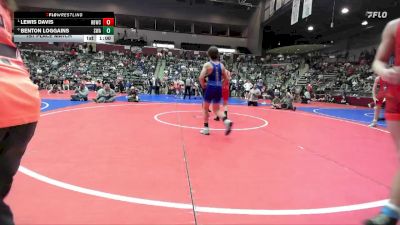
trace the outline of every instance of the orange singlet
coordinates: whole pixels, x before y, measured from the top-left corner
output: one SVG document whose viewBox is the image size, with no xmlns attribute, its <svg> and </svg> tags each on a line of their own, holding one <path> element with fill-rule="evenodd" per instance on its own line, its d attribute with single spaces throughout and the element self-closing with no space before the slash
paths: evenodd
<svg viewBox="0 0 400 225">
<path fill-rule="evenodd" d="M 38 88 L 30 79 L 30 75 L 26 68 L 18 51 L 12 40 L 12 23 L 11 12 L 5 5 L 4 0 L 0 0 L 0 128 L 15 126 L 35 122 L 38 120 L 40 112 L 40 107 L 41 103 Z"/>
<path fill-rule="evenodd" d="M 389 120 L 400 121 L 400 85 L 398 84 L 388 84 L 387 91 L 385 95 L 386 99 L 386 107 L 385 116 L 387 120 Z M 400 66 L 400 23 L 397 28 L 397 30 L 395 40 L 395 47 L 394 51 L 395 61 L 395 66 Z"/>
<path fill-rule="evenodd" d="M 229 88 L 230 84 L 230 80 L 228 79 L 224 79 L 222 85 L 222 98 L 224 102 L 227 102 L 229 99 L 229 92 L 230 92 Z M 230 78 L 230 73 L 231 75 L 230 71 L 226 70 L 227 76 L 228 77 Z"/>
<path fill-rule="evenodd" d="M 386 82 L 380 77 L 377 78 L 379 79 L 378 86 L 378 90 L 379 88 L 377 95 L 377 100 L 375 104 L 378 105 L 382 106 L 385 98 L 387 87 L 388 86 L 387 82 Z"/>
</svg>

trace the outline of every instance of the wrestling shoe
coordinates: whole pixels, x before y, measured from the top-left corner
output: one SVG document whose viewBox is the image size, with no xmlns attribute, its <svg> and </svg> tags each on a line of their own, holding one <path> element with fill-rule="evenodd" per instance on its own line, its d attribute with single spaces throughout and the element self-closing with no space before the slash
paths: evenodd
<svg viewBox="0 0 400 225">
<path fill-rule="evenodd" d="M 200 132 L 201 134 L 206 135 L 210 135 L 209 129 L 210 128 L 207 127 L 203 128 Z"/>
<path fill-rule="evenodd" d="M 397 219 L 386 216 L 388 215 L 383 214 L 379 214 L 379 215 L 373 218 L 366 221 L 365 222 L 364 224 L 367 225 L 396 225 L 397 223 Z"/>
<path fill-rule="evenodd" d="M 371 122 L 371 124 L 369 124 L 369 127 L 376 127 L 377 125 L 377 123 L 375 122 Z"/>
<path fill-rule="evenodd" d="M 227 118 L 224 122 L 226 130 L 225 128 L 225 135 L 229 135 L 230 134 L 232 130 L 233 122 L 228 119 Z"/>
</svg>

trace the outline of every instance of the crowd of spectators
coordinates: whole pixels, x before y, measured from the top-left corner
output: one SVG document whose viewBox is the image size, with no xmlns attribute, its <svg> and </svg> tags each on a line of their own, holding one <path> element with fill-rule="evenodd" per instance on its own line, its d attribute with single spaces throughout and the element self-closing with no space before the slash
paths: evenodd
<svg viewBox="0 0 400 225">
<path fill-rule="evenodd" d="M 370 64 L 355 64 L 347 62 L 337 62 L 333 63 L 323 62 L 317 62 L 319 63 L 312 64 L 308 72 L 304 75 L 307 79 L 307 83 L 312 85 L 314 90 L 315 98 L 319 99 L 328 94 L 333 95 L 356 96 L 356 97 L 363 96 L 370 96 L 371 94 L 374 78 L 375 77 L 372 71 Z"/>
<path fill-rule="evenodd" d="M 181 53 L 183 54 L 173 56 L 169 51 L 163 52 L 159 55 L 150 55 L 146 56 L 140 53 L 125 54 L 116 52 L 110 53 L 99 52 L 95 53 L 75 48 L 61 51 L 57 50 L 45 50 L 24 47 L 21 52 L 35 84 L 51 93 L 55 93 L 75 89 L 75 93 L 71 96 L 71 100 L 87 100 L 86 92 L 90 90 L 97 91 L 97 102 L 106 102 L 115 100 L 115 93 L 127 93 L 129 101 L 139 101 L 139 93 L 150 94 L 169 94 L 182 98 L 189 96 L 199 97 L 202 93 L 197 77 L 201 70 L 204 63 L 208 60 L 206 56 Z M 242 55 L 235 57 L 231 55 L 225 55 L 221 58 L 232 73 L 230 85 L 230 95 L 253 101 L 255 97 L 274 100 L 276 106 L 282 103 L 286 108 L 293 109 L 292 105 L 293 101 L 308 103 L 313 100 L 331 102 L 333 95 L 370 95 L 374 77 L 368 60 L 363 60 L 357 64 L 346 62 L 329 62 L 322 59 L 305 60 L 300 58 L 293 58 L 281 59 L 268 56 L 264 58 Z M 305 78 L 310 89 L 303 85 L 298 85 L 297 82 L 301 77 Z M 301 76 L 300 71 L 307 67 L 306 72 Z M 251 89 L 258 95 L 249 95 Z M 157 65 L 161 71 L 156 73 Z"/>
<path fill-rule="evenodd" d="M 144 80 L 154 74 L 157 61 L 155 56 L 144 56 L 139 54 L 135 55 L 126 55 L 118 53 L 76 53 L 69 51 L 57 51 L 29 49 L 21 49 L 22 56 L 30 72 L 33 82 L 38 85 L 40 89 L 46 89 L 51 92 L 55 92 L 65 90 L 74 90 L 83 80 L 90 90 L 99 90 L 105 83 L 109 83 L 112 88 L 119 92 L 124 92 L 133 85 L 143 86 Z"/>
</svg>

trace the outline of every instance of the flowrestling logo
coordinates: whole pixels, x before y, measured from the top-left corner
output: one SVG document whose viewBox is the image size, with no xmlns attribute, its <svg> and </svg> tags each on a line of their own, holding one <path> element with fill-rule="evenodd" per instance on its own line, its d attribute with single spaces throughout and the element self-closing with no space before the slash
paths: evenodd
<svg viewBox="0 0 400 225">
<path fill-rule="evenodd" d="M 388 15 L 387 11 L 367 11 L 366 14 L 367 18 L 375 19 L 376 18 L 380 19 L 384 19 L 388 17 Z"/>
</svg>

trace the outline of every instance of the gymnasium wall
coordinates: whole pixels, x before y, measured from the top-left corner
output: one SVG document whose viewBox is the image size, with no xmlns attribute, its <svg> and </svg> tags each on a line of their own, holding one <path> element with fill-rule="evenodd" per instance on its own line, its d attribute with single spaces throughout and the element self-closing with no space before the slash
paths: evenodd
<svg viewBox="0 0 400 225">
<path fill-rule="evenodd" d="M 127 31 L 128 38 L 134 39 L 138 39 L 142 36 L 148 43 L 150 46 L 155 40 L 164 41 L 170 41 L 175 43 L 175 48 L 180 48 L 182 43 L 205 44 L 219 45 L 230 46 L 233 48 L 242 47 L 247 47 L 247 38 L 241 38 L 225 37 L 206 35 L 191 34 L 181 33 L 167 32 L 144 30 L 136 30 L 136 33 L 130 29 L 126 29 Z M 117 38 L 118 33 L 124 34 L 124 28 L 115 28 L 115 38 Z"/>
<path fill-rule="evenodd" d="M 216 7 L 211 4 L 195 4 L 191 5 L 187 2 L 181 2 L 166 0 L 97 0 L 94 8 L 92 1 L 89 2 L 80 0 L 43 0 L 39 1 L 29 0 L 17 0 L 19 5 L 29 7 L 63 9 L 85 11 L 102 11 L 106 12 L 110 11 L 119 14 L 149 17 L 153 17 L 180 20 L 185 20 L 208 23 L 221 24 L 239 25 L 243 26 L 247 25 L 252 11 L 241 10 L 239 14 L 236 8 L 236 10 L 230 7 L 223 8 L 223 6 Z"/>
<path fill-rule="evenodd" d="M 265 2 L 261 0 L 257 8 L 250 19 L 250 21 L 247 28 L 247 36 L 248 38 L 247 43 L 247 47 L 254 55 L 259 56 L 262 54 L 262 47 L 263 31 L 262 24 L 264 17 Z"/>
<path fill-rule="evenodd" d="M 339 36 L 330 38 L 334 41 L 333 46 L 325 51 L 331 53 L 344 55 L 348 52 L 350 60 L 357 59 L 362 51 L 366 50 L 370 51 L 374 48 L 377 49 L 381 39 L 381 33 L 384 28 L 381 24 L 380 26 L 372 27 L 368 29 L 361 33 L 353 34 L 344 39 Z M 344 32 L 342 37 L 346 37 Z"/>
</svg>

